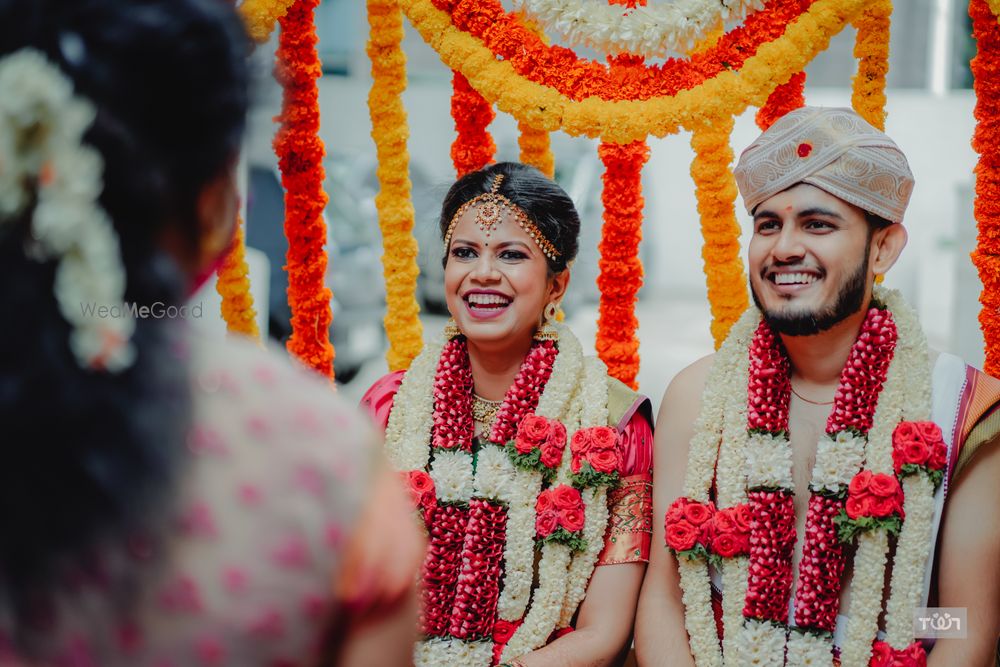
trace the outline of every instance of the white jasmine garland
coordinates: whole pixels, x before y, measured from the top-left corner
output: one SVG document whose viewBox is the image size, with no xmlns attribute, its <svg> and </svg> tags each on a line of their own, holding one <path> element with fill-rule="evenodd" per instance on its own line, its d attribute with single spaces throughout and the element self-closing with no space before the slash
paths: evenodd
<svg viewBox="0 0 1000 667">
<path fill-rule="evenodd" d="M 522 618 L 529 602 L 532 584 L 535 552 L 535 500 L 514 501 L 508 505 L 506 539 L 504 551 L 504 580 L 498 604 L 498 614 L 501 619 L 513 622 Z M 537 490 L 541 488 L 541 473 L 536 472 L 518 471 L 519 483 L 526 499 L 531 492 L 523 489 L 533 484 Z"/>
<path fill-rule="evenodd" d="M 571 46 L 587 46 L 608 54 L 632 53 L 650 58 L 661 57 L 673 52 L 680 53 L 687 52 L 726 20 L 741 21 L 750 13 L 763 7 L 763 0 L 676 0 L 667 4 L 630 8 L 610 6 L 601 0 L 519 0 L 518 5 L 548 33 L 559 33 Z"/>
<path fill-rule="evenodd" d="M 792 453 L 790 441 L 787 436 L 756 432 L 747 435 L 746 448 L 747 484 L 750 489 L 760 487 L 794 489 L 794 483 L 792 477 Z"/>
<path fill-rule="evenodd" d="M 866 439 L 855 435 L 848 431 L 840 431 L 833 436 L 826 434 L 820 437 L 817 447 L 816 461 L 813 470 L 811 488 L 816 491 L 840 492 L 849 485 L 852 478 L 859 472 L 864 461 Z"/>
<path fill-rule="evenodd" d="M 444 502 L 452 502 L 467 503 L 472 499 L 474 491 L 473 472 L 473 459 L 471 454 L 461 450 L 449 450 L 438 448 L 434 454 L 429 473 L 434 482 L 438 500 Z"/>
<path fill-rule="evenodd" d="M 385 435 L 385 450 L 389 460 L 397 471 L 422 470 L 428 465 L 434 404 L 434 381 L 438 363 L 443 347 L 443 339 L 425 344 L 422 351 L 411 363 L 394 398 L 394 409 L 390 412 Z"/>
<path fill-rule="evenodd" d="M 736 504 L 734 486 L 743 481 L 748 485 L 792 487 L 790 449 L 776 457 L 774 443 L 764 438 L 742 436 L 747 473 L 743 478 L 744 468 L 727 457 L 740 448 L 739 431 L 728 420 L 740 408 L 745 419 L 747 376 L 740 372 L 736 361 L 746 354 L 760 315 L 752 308 L 734 328 L 716 356 L 707 383 L 689 457 L 684 494 L 694 500 L 706 501 L 716 464 L 714 448 L 722 435 L 717 484 L 720 508 Z M 892 474 L 891 435 L 900 420 L 920 421 L 930 419 L 930 373 L 925 338 L 913 311 L 897 293 L 876 286 L 875 295 L 892 313 L 898 332 L 897 344 L 866 440 L 843 433 L 820 439 L 811 487 L 842 490 L 863 462 L 867 469 Z M 919 598 L 930 545 L 930 528 L 933 516 L 933 489 L 923 474 L 904 481 L 906 516 L 896 553 L 889 604 L 893 646 L 902 648 L 911 643 L 912 610 Z M 851 616 L 843 649 L 843 665 L 866 665 L 877 628 L 887 553 L 887 536 L 884 531 L 861 534 L 855 558 L 851 597 Z M 734 657 L 726 664 L 783 664 L 785 633 L 781 627 L 749 619 L 739 634 L 729 631 L 737 614 L 741 616 L 747 576 L 746 562 L 741 567 L 737 558 L 723 562 L 723 618 L 725 626 L 725 653 Z M 704 597 L 687 588 L 702 586 L 691 573 L 700 565 L 680 559 L 681 585 L 685 595 L 686 617 L 692 652 L 699 667 L 714 663 L 715 628 L 707 597 L 703 609 L 694 610 L 688 600 Z M 788 640 L 789 664 L 829 664 L 832 641 L 794 632 Z M 701 577 L 708 583 L 707 568 L 701 565 Z M 736 591 L 736 571 L 743 580 Z M 707 655 L 701 655 L 698 647 L 706 647 Z"/>
<path fill-rule="evenodd" d="M 454 667 L 458 665 L 465 667 L 489 667 L 492 662 L 493 643 L 486 641 L 465 641 L 455 638 L 437 638 L 421 641 L 416 644 L 414 654 L 414 663 L 416 667 Z"/>
<path fill-rule="evenodd" d="M 684 490 L 687 497 L 700 502 L 708 501 L 717 462 L 719 467 L 717 488 L 720 507 L 738 504 L 746 500 L 743 450 L 746 437 L 746 391 L 749 363 L 747 351 L 759 318 L 759 312 L 751 306 L 733 326 L 727 339 L 713 358 L 689 450 Z M 722 664 L 722 656 L 719 652 L 714 617 L 711 611 L 707 563 L 679 558 L 680 580 L 686 612 L 685 623 L 691 638 L 691 650 L 698 666 Z M 725 561 L 723 568 L 724 590 L 745 592 L 737 599 L 732 595 L 723 596 L 724 645 L 733 656 L 737 653 L 732 648 L 742 635 L 742 612 L 747 582 L 747 558 L 741 557 Z"/>
<path fill-rule="evenodd" d="M 523 622 L 507 644 L 501 658 L 501 662 L 512 660 L 544 645 L 559 619 L 566 588 L 565 584 L 566 572 L 570 564 L 571 554 L 569 547 L 558 542 L 548 542 L 543 546 L 538 575 L 539 584 L 534 593 L 528 613 Z"/>
<path fill-rule="evenodd" d="M 118 317 L 97 317 L 86 312 L 85 305 L 118 306 L 124 303 L 126 280 L 117 233 L 98 200 L 103 190 L 103 159 L 97 151 L 82 140 L 97 114 L 93 103 L 74 94 L 72 82 L 41 52 L 27 47 L 0 59 L 0 158 L 0 224 L 16 219 L 34 199 L 35 207 L 31 214 L 32 245 L 28 247 L 28 256 L 39 261 L 58 260 L 53 291 L 62 316 L 72 328 L 68 344 L 81 367 L 118 373 L 133 365 L 136 352 L 130 341 L 136 322 L 126 310 Z"/>
<path fill-rule="evenodd" d="M 841 664 L 847 667 L 868 665 L 872 645 L 878 629 L 878 618 L 881 608 L 884 578 L 888 547 L 888 533 L 884 530 L 865 531 L 859 535 L 850 592 L 851 598 L 850 616 L 846 635 L 841 654 Z"/>
<path fill-rule="evenodd" d="M 706 563 L 702 559 L 692 560 L 682 556 L 677 558 L 683 602 L 686 610 L 685 617 L 685 626 L 688 632 L 690 648 L 698 667 L 722 667 L 722 653 L 718 642 L 715 620 L 711 602 L 711 585 L 707 573 Z"/>
<path fill-rule="evenodd" d="M 607 502 L 607 487 L 585 488 L 581 493 L 585 508 L 585 522 L 583 533 L 587 546 L 583 552 L 574 555 L 567 576 L 567 587 L 557 628 L 568 627 L 576 611 L 586 594 L 587 586 L 594 571 L 597 560 L 604 547 L 603 539 L 607 528 L 609 513 Z"/>
<path fill-rule="evenodd" d="M 903 649 L 913 642 L 913 621 L 915 608 L 920 604 L 924 574 L 929 554 L 934 510 L 934 486 L 925 472 L 903 478 L 905 520 L 898 541 L 894 557 L 890 596 L 887 605 L 886 628 L 886 639 L 894 648 Z"/>
<path fill-rule="evenodd" d="M 730 334 L 714 357 L 707 379 L 699 413 L 694 426 L 694 435 L 689 446 L 687 469 L 684 486 L 684 496 L 700 502 L 707 502 L 712 484 L 720 445 L 721 427 L 724 419 L 727 399 L 734 391 L 730 384 L 739 381 L 731 375 L 733 368 L 739 368 L 740 359 L 747 356 L 747 347 L 759 317 L 759 312 L 751 306 L 732 327 Z M 745 403 L 745 383 L 741 402 Z M 741 431 L 745 432 L 745 423 Z"/>
<path fill-rule="evenodd" d="M 770 622 L 756 619 L 746 619 L 742 636 L 742 645 L 738 654 L 735 664 L 741 667 L 782 667 L 785 663 L 784 659 L 786 638 L 786 631 L 784 627 L 776 625 Z"/>
<path fill-rule="evenodd" d="M 598 558 L 604 546 L 603 539 L 607 529 L 609 514 L 607 503 L 607 488 L 601 487 L 596 489 L 584 489 L 581 494 L 585 509 L 585 523 L 583 533 L 587 546 L 583 552 L 574 555 L 567 576 L 567 590 L 557 627 L 566 628 L 586 594 L 586 589 Z M 584 361 L 584 378 L 577 401 L 581 409 L 579 428 L 608 425 L 608 387 L 606 366 L 599 358 L 589 357 Z M 571 471 L 571 448 L 567 442 L 561 467 L 568 476 Z"/>
<path fill-rule="evenodd" d="M 516 488 L 517 471 L 505 449 L 493 444 L 488 444 L 481 447 L 478 453 L 475 475 L 475 495 L 480 498 L 507 503 L 514 499 L 512 491 Z"/>
<path fill-rule="evenodd" d="M 832 636 L 827 635 L 819 636 L 792 628 L 787 641 L 787 651 L 786 666 L 791 667 L 832 667 L 833 663 L 832 647 L 833 648 Z"/>
<path fill-rule="evenodd" d="M 407 372 L 396 395 L 386 431 L 386 449 L 393 466 L 402 471 L 429 469 L 439 502 L 467 502 L 476 497 L 507 504 L 507 520 L 504 550 L 504 576 L 497 610 L 499 618 L 509 621 L 524 620 L 508 644 L 521 655 L 543 645 L 560 619 L 565 604 L 582 589 L 584 593 L 597 556 L 602 547 L 608 512 L 605 490 L 584 492 L 586 558 L 574 559 L 566 546 L 554 543 L 544 546 L 539 566 L 540 584 L 532 599 L 535 535 L 535 503 L 542 486 L 541 472 L 516 469 L 501 446 L 486 443 L 480 447 L 474 473 L 472 455 L 462 450 L 435 449 L 430 458 L 434 405 L 433 387 L 444 340 L 426 346 Z M 568 435 L 583 426 L 607 425 L 608 418 L 608 389 L 606 369 L 601 361 L 584 358 L 580 343 L 566 326 L 556 325 L 559 336 L 559 351 L 534 413 L 563 422 Z M 415 653 L 418 665 L 490 665 L 493 644 L 489 641 L 465 642 L 452 638 L 436 638 L 419 643 Z M 557 479 L 567 483 L 571 477 L 569 443 L 557 472 Z M 530 598 L 531 608 L 525 617 Z"/>
</svg>

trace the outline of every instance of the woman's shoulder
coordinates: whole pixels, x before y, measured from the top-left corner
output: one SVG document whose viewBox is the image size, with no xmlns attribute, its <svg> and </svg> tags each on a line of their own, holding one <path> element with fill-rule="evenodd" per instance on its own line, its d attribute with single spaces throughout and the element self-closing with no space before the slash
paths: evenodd
<svg viewBox="0 0 1000 667">
<path fill-rule="evenodd" d="M 371 418 L 374 423 L 383 430 L 386 428 L 395 397 L 402 383 L 406 370 L 401 370 L 386 374 L 373 383 L 365 393 L 360 402 L 361 407 Z"/>
<path fill-rule="evenodd" d="M 198 440 L 200 432 L 211 431 L 215 437 L 241 443 L 241 451 L 260 449 L 254 456 L 274 459 L 276 464 L 303 459 L 314 460 L 317 465 L 342 467 L 346 462 L 353 461 L 358 465 L 372 458 L 366 454 L 373 437 L 370 424 L 355 406 L 338 396 L 331 381 L 314 372 L 276 347 L 260 345 L 248 339 L 231 337 L 222 340 L 206 337 L 190 340 L 190 361 L 194 415 L 194 424 L 191 439 Z"/>
<path fill-rule="evenodd" d="M 649 425 L 653 425 L 652 412 L 652 405 L 648 397 L 632 389 L 616 378 L 608 376 L 607 380 L 608 386 L 608 413 L 609 425 L 620 429 L 636 415 L 645 418 Z"/>
</svg>

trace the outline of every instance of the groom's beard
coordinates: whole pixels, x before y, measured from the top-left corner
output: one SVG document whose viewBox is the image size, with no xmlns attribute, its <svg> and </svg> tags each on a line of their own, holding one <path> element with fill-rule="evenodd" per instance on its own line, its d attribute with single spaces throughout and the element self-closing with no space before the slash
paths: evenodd
<svg viewBox="0 0 1000 667">
<path fill-rule="evenodd" d="M 765 320 L 773 330 L 779 334 L 790 336 L 808 336 L 817 334 L 828 330 L 860 310 L 864 302 L 869 261 L 870 239 L 866 246 L 862 261 L 857 268 L 842 285 L 832 305 L 818 309 L 808 310 L 784 309 L 780 311 L 765 310 L 751 282 L 751 290 L 755 304 L 761 311 Z"/>
</svg>

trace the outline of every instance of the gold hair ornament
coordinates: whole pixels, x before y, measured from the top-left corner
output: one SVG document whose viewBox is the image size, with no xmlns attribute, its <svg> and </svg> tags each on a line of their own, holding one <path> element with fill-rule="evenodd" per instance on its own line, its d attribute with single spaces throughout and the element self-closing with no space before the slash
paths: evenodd
<svg viewBox="0 0 1000 667">
<path fill-rule="evenodd" d="M 561 254 L 555 247 L 542 233 L 535 224 L 522 209 L 498 192 L 500 186 L 504 178 L 504 174 L 497 174 L 494 178 L 490 191 L 477 195 L 460 206 L 451 219 L 444 237 L 444 251 L 448 252 L 452 236 L 459 219 L 472 207 L 477 206 L 475 222 L 488 238 L 501 222 L 504 210 L 511 215 L 520 227 L 529 235 L 545 256 L 554 261 Z"/>
</svg>

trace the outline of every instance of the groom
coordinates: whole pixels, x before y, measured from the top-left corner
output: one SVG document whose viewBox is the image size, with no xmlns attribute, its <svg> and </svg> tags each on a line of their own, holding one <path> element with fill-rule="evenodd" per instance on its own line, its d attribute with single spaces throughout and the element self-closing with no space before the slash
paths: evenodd
<svg viewBox="0 0 1000 667">
<path fill-rule="evenodd" d="M 734 174 L 754 226 L 748 253 L 750 285 L 757 309 L 735 325 L 722 349 L 682 370 L 666 390 L 656 424 L 654 518 L 667 516 L 668 549 L 663 520 L 654 521 L 653 548 L 640 599 L 635 637 L 639 664 L 645 667 L 713 664 L 725 647 L 727 665 L 738 655 L 761 657 L 761 664 L 792 664 L 794 655 L 843 659 L 845 665 L 919 664 L 926 649 L 929 667 L 991 665 L 1000 628 L 1000 383 L 947 354 L 925 354 L 924 336 L 897 294 L 879 291 L 895 310 L 873 299 L 875 281 L 895 263 L 908 238 L 901 221 L 914 183 L 905 157 L 893 141 L 848 109 L 802 108 L 784 116 L 742 153 Z M 967 612 L 967 637 L 920 641 L 911 630 L 913 607 L 958 607 Z M 864 579 L 882 544 L 889 544 L 885 577 L 869 592 L 850 584 Z M 906 433 L 927 434 L 923 458 L 904 459 Z M 734 516 L 746 518 L 738 541 L 711 541 Z M 873 478 L 893 494 L 881 510 L 863 494 Z M 890 393 L 931 398 L 922 418 L 914 417 L 920 401 L 904 401 L 893 414 Z M 923 367 L 909 370 L 910 386 L 897 386 L 903 358 L 924 358 Z M 725 396 L 736 397 L 720 423 L 704 420 Z M 838 527 L 855 527 L 851 546 L 839 544 Z M 775 537 L 782 507 L 788 509 L 784 538 Z M 896 426 L 901 416 L 924 424 L 922 430 Z M 715 532 L 689 528 L 704 515 Z M 721 564 L 707 583 L 709 553 Z M 712 445 L 689 456 L 693 441 Z M 894 528 L 864 530 L 873 523 Z M 919 565 L 895 567 L 908 558 Z"/>
</svg>

